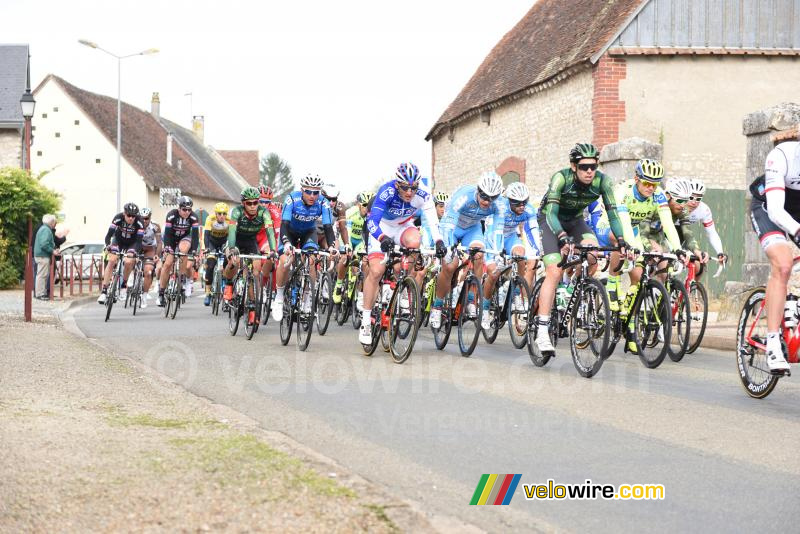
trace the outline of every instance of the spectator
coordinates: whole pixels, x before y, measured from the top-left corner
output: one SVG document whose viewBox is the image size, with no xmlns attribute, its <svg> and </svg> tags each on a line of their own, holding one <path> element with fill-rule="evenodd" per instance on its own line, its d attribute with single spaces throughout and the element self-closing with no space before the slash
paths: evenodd
<svg viewBox="0 0 800 534">
<path fill-rule="evenodd" d="M 35 291 L 34 293 L 37 299 L 44 300 L 48 298 L 46 286 L 49 276 L 51 258 L 53 254 L 59 252 L 55 245 L 53 228 L 55 228 L 56 220 L 55 216 L 51 214 L 45 214 L 42 219 L 42 225 L 37 231 L 34 243 L 34 256 L 37 268 Z"/>
</svg>

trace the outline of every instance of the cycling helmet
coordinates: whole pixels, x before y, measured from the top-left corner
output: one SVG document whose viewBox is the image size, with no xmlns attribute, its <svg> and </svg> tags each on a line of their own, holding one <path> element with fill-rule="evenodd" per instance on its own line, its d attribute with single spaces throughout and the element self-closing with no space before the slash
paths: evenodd
<svg viewBox="0 0 800 534">
<path fill-rule="evenodd" d="M 506 190 L 505 194 L 509 200 L 520 202 L 523 202 L 528 200 L 530 196 L 529 190 L 525 184 L 521 182 L 515 182 L 510 184 Z"/>
<path fill-rule="evenodd" d="M 143 218 L 147 218 L 151 217 L 152 213 L 151 209 L 147 208 L 142 208 L 140 211 L 140 216 Z"/>
<path fill-rule="evenodd" d="M 414 164 L 410 162 L 405 162 L 398 165 L 395 175 L 395 179 L 400 182 L 411 184 L 417 183 L 421 178 L 418 167 Z"/>
<path fill-rule="evenodd" d="M 575 163 L 582 159 L 592 159 L 599 160 L 599 152 L 593 144 L 589 143 L 578 143 L 569 151 L 569 156 L 570 162 Z"/>
<path fill-rule="evenodd" d="M 489 197 L 496 197 L 503 193 L 503 182 L 499 175 L 493 171 L 486 171 L 480 175 L 477 188 Z"/>
<path fill-rule="evenodd" d="M 271 187 L 265 185 L 261 185 L 258 189 L 260 194 L 260 197 L 263 198 L 271 200 L 273 199 L 274 193 Z"/>
<path fill-rule="evenodd" d="M 134 203 L 126 203 L 123 208 L 125 215 L 132 216 L 136 217 L 139 213 L 139 209 L 138 206 Z"/>
<path fill-rule="evenodd" d="M 366 191 L 359 193 L 357 196 L 357 202 L 362 205 L 367 205 L 372 198 L 374 197 L 374 193 L 367 191 Z"/>
<path fill-rule="evenodd" d="M 436 193 L 434 200 L 435 204 L 444 204 L 450 199 L 449 195 L 441 191 Z"/>
<path fill-rule="evenodd" d="M 668 180 L 665 190 L 672 198 L 688 200 L 691 195 L 691 185 L 689 179 L 674 177 Z"/>
<path fill-rule="evenodd" d="M 694 178 L 689 180 L 690 189 L 693 196 L 698 196 L 702 197 L 705 193 L 706 188 L 702 180 Z"/>
<path fill-rule="evenodd" d="M 339 189 L 336 185 L 332 184 L 325 184 L 322 188 L 322 193 L 326 198 L 331 199 L 337 199 L 340 193 Z"/>
<path fill-rule="evenodd" d="M 229 210 L 229 206 L 225 203 L 224 202 L 220 202 L 215 204 L 214 208 L 214 212 L 218 214 L 222 213 L 226 214 Z"/>
<path fill-rule="evenodd" d="M 179 207 L 182 208 L 192 208 L 193 206 L 193 200 L 188 196 L 184 195 L 180 197 L 179 197 L 177 202 Z"/>
<path fill-rule="evenodd" d="M 260 196 L 259 190 L 253 186 L 244 188 L 241 192 L 241 201 L 248 200 L 258 200 Z"/>
<path fill-rule="evenodd" d="M 315 188 L 319 189 L 323 187 L 323 182 L 321 178 L 317 175 L 308 174 L 300 180 L 301 187 Z"/>
<path fill-rule="evenodd" d="M 658 161 L 649 159 L 640 159 L 636 166 L 635 173 L 639 179 L 657 183 L 662 181 L 664 174 L 664 170 L 662 165 Z"/>
</svg>

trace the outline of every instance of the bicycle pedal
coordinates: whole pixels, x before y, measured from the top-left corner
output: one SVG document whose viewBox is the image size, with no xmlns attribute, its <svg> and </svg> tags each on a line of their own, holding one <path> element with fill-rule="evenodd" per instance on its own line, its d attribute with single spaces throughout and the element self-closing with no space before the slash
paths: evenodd
<svg viewBox="0 0 800 534">
<path fill-rule="evenodd" d="M 791 375 L 791 370 L 789 369 L 783 370 L 779 370 L 775 369 L 777 370 L 771 370 L 770 373 L 772 376 L 781 377 L 790 377 Z"/>
</svg>

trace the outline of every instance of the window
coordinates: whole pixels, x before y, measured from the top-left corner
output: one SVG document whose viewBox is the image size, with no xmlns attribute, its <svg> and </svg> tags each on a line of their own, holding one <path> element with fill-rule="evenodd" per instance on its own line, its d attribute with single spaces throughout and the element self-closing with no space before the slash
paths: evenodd
<svg viewBox="0 0 800 534">
<path fill-rule="evenodd" d="M 31 129 L 33 131 L 37 130 L 36 129 L 36 126 L 33 126 L 32 124 Z"/>
<path fill-rule="evenodd" d="M 81 149 L 80 145 L 76 145 L 75 148 L 76 151 L 80 151 Z"/>
<path fill-rule="evenodd" d="M 98 158 L 95 160 L 97 164 L 100 164 L 101 163 L 101 159 L 99 158 Z"/>
<path fill-rule="evenodd" d="M 56 138 L 60 138 L 60 132 L 55 132 L 55 136 Z"/>
<path fill-rule="evenodd" d="M 53 112 L 58 112 L 59 110 L 59 108 L 58 107 L 54 107 L 53 110 Z"/>
<path fill-rule="evenodd" d="M 507 186 L 514 182 L 520 181 L 520 176 L 517 172 L 513 171 L 509 171 L 502 175 L 502 179 L 504 186 Z"/>
<path fill-rule="evenodd" d="M 75 121 L 74 119 L 74 124 L 77 125 L 81 124 L 80 123 L 80 120 L 76 119 Z"/>
<path fill-rule="evenodd" d="M 42 151 L 37 151 L 37 156 L 42 156 Z"/>
<path fill-rule="evenodd" d="M 42 117 L 43 119 L 47 118 L 47 113 L 42 113 Z"/>
</svg>

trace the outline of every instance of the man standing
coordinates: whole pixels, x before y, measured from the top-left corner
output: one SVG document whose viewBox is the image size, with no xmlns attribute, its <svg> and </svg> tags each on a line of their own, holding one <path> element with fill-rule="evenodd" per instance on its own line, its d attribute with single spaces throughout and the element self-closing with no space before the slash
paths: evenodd
<svg viewBox="0 0 800 534">
<path fill-rule="evenodd" d="M 53 253 L 59 251 L 55 246 L 53 230 L 56 224 L 56 217 L 52 214 L 45 214 L 42 219 L 42 225 L 37 232 L 34 243 L 34 256 L 37 266 L 37 273 L 35 285 L 35 297 L 41 300 L 45 300 L 48 298 L 46 285 L 49 277 L 51 258 Z"/>
</svg>

